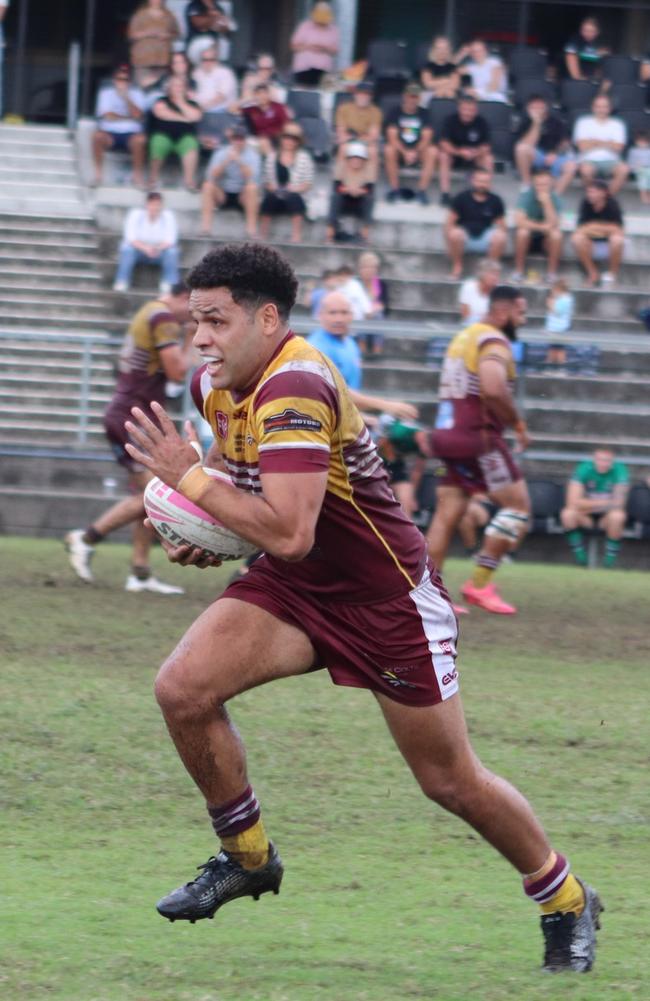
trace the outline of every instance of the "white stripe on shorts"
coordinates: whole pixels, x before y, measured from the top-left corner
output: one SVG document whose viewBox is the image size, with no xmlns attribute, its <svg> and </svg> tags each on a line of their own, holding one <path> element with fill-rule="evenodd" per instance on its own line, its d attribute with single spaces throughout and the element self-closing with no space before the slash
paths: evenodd
<svg viewBox="0 0 650 1001">
<path fill-rule="evenodd" d="M 418 587 L 408 593 L 414 603 L 419 614 L 431 654 L 432 663 L 436 676 L 442 700 L 446 700 L 459 690 L 458 673 L 455 664 L 457 629 L 456 618 L 448 601 L 444 599 L 439 590 L 431 580 L 428 568 L 423 575 Z"/>
</svg>

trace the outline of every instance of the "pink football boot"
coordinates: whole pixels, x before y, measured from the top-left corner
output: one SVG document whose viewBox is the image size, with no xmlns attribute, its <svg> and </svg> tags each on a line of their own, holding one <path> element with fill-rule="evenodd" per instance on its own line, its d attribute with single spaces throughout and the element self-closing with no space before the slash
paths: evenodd
<svg viewBox="0 0 650 1001">
<path fill-rule="evenodd" d="M 476 587 L 470 579 L 460 589 L 462 595 L 468 603 L 476 605 L 491 613 L 505 615 L 509 615 L 516 614 L 517 610 L 516 607 L 505 602 L 501 597 L 496 589 L 495 585 L 491 583 L 482 588 Z"/>
</svg>

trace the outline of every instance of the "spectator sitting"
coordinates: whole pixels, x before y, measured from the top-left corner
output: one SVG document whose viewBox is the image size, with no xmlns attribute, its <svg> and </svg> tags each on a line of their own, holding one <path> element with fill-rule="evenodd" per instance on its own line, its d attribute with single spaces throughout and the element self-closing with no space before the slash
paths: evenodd
<svg viewBox="0 0 650 1001">
<path fill-rule="evenodd" d="M 501 264 L 495 260 L 484 259 L 479 262 L 476 272 L 476 277 L 467 279 L 461 284 L 458 300 L 460 311 L 461 319 L 466 326 L 483 321 L 488 310 L 490 293 L 499 283 L 501 272 Z"/>
<path fill-rule="evenodd" d="M 228 145 L 216 151 L 209 161 L 201 193 L 201 235 L 211 235 L 214 208 L 236 208 L 244 211 L 246 234 L 250 237 L 256 237 L 259 205 L 259 190 L 261 167 L 260 153 L 246 145 L 246 130 L 240 126 L 234 126 L 230 132 L 230 141 Z"/>
<path fill-rule="evenodd" d="M 212 45 L 202 50 L 198 67 L 191 73 L 194 86 L 194 99 L 204 113 L 226 111 L 237 103 L 237 81 L 232 69 L 219 63 L 216 46 Z"/>
<path fill-rule="evenodd" d="M 466 54 L 470 57 L 461 67 L 461 73 L 468 76 L 470 80 L 469 85 L 465 90 L 478 100 L 507 102 L 507 73 L 503 63 L 499 57 L 491 55 L 485 42 L 476 38 L 460 51 L 460 57 Z"/>
<path fill-rule="evenodd" d="M 588 561 L 582 529 L 599 528 L 605 532 L 606 542 L 603 565 L 612 568 L 617 560 L 626 519 L 626 502 L 629 483 L 629 474 L 626 466 L 615 458 L 613 451 L 608 447 L 595 449 L 592 458 L 578 464 L 567 487 L 566 505 L 561 512 L 560 518 L 570 547 L 577 563 L 586 566 Z"/>
<path fill-rule="evenodd" d="M 541 95 L 531 95 L 526 104 L 526 114 L 522 121 L 516 134 L 514 157 L 524 187 L 530 187 L 532 170 L 547 169 L 556 181 L 556 192 L 561 195 L 566 189 L 575 175 L 577 167 L 574 156 L 571 150 L 567 128 L 561 119 L 550 112 L 548 102 Z"/>
<path fill-rule="evenodd" d="M 166 7 L 165 0 L 146 0 L 131 17 L 128 24 L 127 35 L 130 46 L 130 64 L 134 69 L 137 82 L 141 87 L 146 87 L 158 80 L 169 64 L 174 40 L 179 36 L 179 28 L 177 19 Z"/>
<path fill-rule="evenodd" d="M 592 114 L 581 116 L 574 125 L 573 142 L 579 151 L 579 168 L 580 174 L 585 183 L 596 177 L 611 177 L 609 189 L 611 194 L 616 194 L 624 183 L 629 173 L 629 168 L 622 158 L 627 139 L 627 132 L 625 124 L 621 119 L 611 115 L 611 101 L 606 95 L 599 95 L 592 101 Z"/>
<path fill-rule="evenodd" d="M 199 105 L 192 99 L 188 88 L 182 77 L 172 75 L 166 84 L 166 95 L 155 102 L 150 113 L 150 137 L 149 144 L 150 166 L 150 184 L 154 187 L 158 186 L 161 167 L 166 158 L 173 152 L 180 158 L 185 186 L 191 192 L 197 191 L 195 177 L 198 160 L 198 152 L 197 125 L 202 115 Z"/>
<path fill-rule="evenodd" d="M 385 169 L 390 189 L 386 198 L 392 203 L 400 198 L 399 174 L 400 166 L 419 167 L 417 198 L 422 205 L 430 203 L 427 191 L 433 177 L 437 161 L 437 150 L 433 142 L 433 129 L 429 123 L 427 114 L 419 105 L 421 90 L 418 84 L 408 84 L 403 93 L 400 105 L 387 115 L 385 122 L 386 143 L 384 149 Z"/>
<path fill-rule="evenodd" d="M 385 281 L 379 277 L 380 258 L 375 252 L 367 251 L 359 256 L 357 267 L 360 282 L 371 304 L 371 311 L 368 318 L 376 321 L 385 318 L 388 313 L 389 305 L 389 298 L 387 285 Z M 382 354 L 383 348 L 383 334 L 371 332 L 360 334 L 357 338 L 357 342 L 363 355 L 370 354 L 377 356 Z"/>
<path fill-rule="evenodd" d="M 126 217 L 123 230 L 123 239 L 119 250 L 118 265 L 113 289 L 118 292 L 126 292 L 129 288 L 133 270 L 138 262 L 160 265 L 162 275 L 159 288 L 160 294 L 167 294 L 173 286 L 179 281 L 177 233 L 177 225 L 173 212 L 163 208 L 163 199 L 160 193 L 150 192 L 146 197 L 145 208 L 132 208 Z"/>
<path fill-rule="evenodd" d="M 237 28 L 236 22 L 229 14 L 230 4 L 219 3 L 214 0 L 190 0 L 185 9 L 185 16 L 187 28 L 187 51 L 189 60 L 196 66 L 199 61 L 201 53 L 205 47 L 216 44 L 219 57 L 223 62 L 227 62 L 230 54 L 230 36 Z"/>
<path fill-rule="evenodd" d="M 456 98 L 460 85 L 460 74 L 457 66 L 454 61 L 450 43 L 446 36 L 437 36 L 433 40 L 428 56 L 428 61 L 422 68 L 420 72 L 420 81 L 423 89 L 421 104 L 428 104 L 431 99 L 444 98 Z"/>
<path fill-rule="evenodd" d="M 354 338 L 350 334 L 350 327 L 353 317 L 350 300 L 338 289 L 327 294 L 321 300 L 318 318 L 320 326 L 308 337 L 309 342 L 335 364 L 349 388 L 353 390 L 360 390 L 362 374 L 360 350 Z"/>
<path fill-rule="evenodd" d="M 650 132 L 646 130 L 639 130 L 635 133 L 633 146 L 629 150 L 627 158 L 627 165 L 635 175 L 638 189 L 640 193 L 641 202 L 646 205 L 650 203 Z"/>
<path fill-rule="evenodd" d="M 351 101 L 340 104 L 335 114 L 336 140 L 339 147 L 350 141 L 357 140 L 363 142 L 368 150 L 369 160 L 377 169 L 378 165 L 378 151 L 383 117 L 381 109 L 372 101 L 373 86 L 370 82 L 360 81 L 355 87 Z"/>
<path fill-rule="evenodd" d="M 602 60 L 609 53 L 609 49 L 602 44 L 599 21 L 594 16 L 588 16 L 581 22 L 578 33 L 572 36 L 566 44 L 564 49 L 566 70 L 569 77 L 576 80 L 582 80 L 598 78 L 602 76 Z"/>
<path fill-rule="evenodd" d="M 274 147 L 274 143 L 280 136 L 290 118 L 286 106 L 271 100 L 269 85 L 261 83 L 255 87 L 255 103 L 241 109 L 251 134 L 257 138 L 260 152 L 266 157 Z"/>
<path fill-rule="evenodd" d="M 337 290 L 341 281 L 336 271 L 331 269 L 327 269 L 322 272 L 319 280 L 312 285 L 306 292 L 304 301 L 304 305 L 309 309 L 312 317 L 317 317 L 320 310 L 320 306 L 323 298 L 327 293 Z"/>
<path fill-rule="evenodd" d="M 479 167 L 491 172 L 495 168 L 490 146 L 490 131 L 486 120 L 479 114 L 476 99 L 470 95 L 461 95 L 458 102 L 457 111 L 446 118 L 443 124 L 439 140 L 439 146 L 441 203 L 447 206 L 451 204 L 450 190 L 452 168 L 461 168 L 472 169 Z"/>
<path fill-rule="evenodd" d="M 371 297 L 362 283 L 355 275 L 353 269 L 348 265 L 341 265 L 336 272 L 339 283 L 336 290 L 344 295 L 350 304 L 353 322 L 371 318 L 374 314 L 373 302 Z"/>
<path fill-rule="evenodd" d="M 338 27 L 333 23 L 333 12 L 330 4 L 326 2 L 317 2 L 312 9 L 310 16 L 299 24 L 291 37 L 290 46 L 293 53 L 292 70 L 295 83 L 311 86 L 318 86 L 324 74 L 333 71 L 335 58 L 338 54 L 340 46 L 340 35 Z"/>
<path fill-rule="evenodd" d="M 533 176 L 533 187 L 520 195 L 517 205 L 515 217 L 515 272 L 511 278 L 513 285 L 522 282 L 528 253 L 545 253 L 547 260 L 547 271 L 546 282 L 553 283 L 556 279 L 562 247 L 563 237 L 560 224 L 561 202 L 559 197 L 552 189 L 552 179 L 549 171 L 541 171 Z"/>
<path fill-rule="evenodd" d="M 113 73 L 111 85 L 104 87 L 99 91 L 96 104 L 97 129 L 93 136 L 93 152 L 95 171 L 94 184 L 98 185 L 102 183 L 102 170 L 104 154 L 109 150 L 128 150 L 132 157 L 133 171 L 133 181 L 136 186 L 144 187 L 144 173 L 146 142 L 142 124 L 145 105 L 145 98 L 141 91 L 130 85 L 130 72 L 128 66 L 121 66 Z"/>
<path fill-rule="evenodd" d="M 299 243 L 302 236 L 302 224 L 306 209 L 304 197 L 313 184 L 314 167 L 312 159 L 308 152 L 300 148 L 302 143 L 302 130 L 297 123 L 289 122 L 285 126 L 280 138 L 279 151 L 269 153 L 264 165 L 264 181 L 266 191 L 260 209 L 260 233 L 263 239 L 268 237 L 272 215 L 286 214 L 290 216 L 292 226 L 291 243 Z"/>
<path fill-rule="evenodd" d="M 504 204 L 501 198 L 491 191 L 491 173 L 483 168 L 476 168 L 471 174 L 471 187 L 455 196 L 452 201 L 445 229 L 447 248 L 452 267 L 450 277 L 456 279 L 461 277 L 464 251 L 470 251 L 488 255 L 491 260 L 499 260 L 505 249 L 507 239 Z"/>
<path fill-rule="evenodd" d="M 602 282 L 610 285 L 617 279 L 624 250 L 624 233 L 622 212 L 617 200 L 610 195 L 606 183 L 600 180 L 593 180 L 586 185 L 585 196 L 579 208 L 577 228 L 572 237 L 572 242 L 587 275 L 587 283 L 591 286 L 597 285 L 601 279 L 599 272 L 594 263 L 595 260 L 609 260 L 609 269 L 602 274 Z"/>
<path fill-rule="evenodd" d="M 287 90 L 277 78 L 275 61 L 272 55 L 264 53 L 257 56 L 254 70 L 246 73 L 242 81 L 240 100 L 240 108 L 255 101 L 254 89 L 259 84 L 267 84 L 270 89 L 270 96 L 272 101 L 282 104 L 286 104 Z"/>
<path fill-rule="evenodd" d="M 342 215 L 352 215 L 360 220 L 359 239 L 367 242 L 372 214 L 375 171 L 370 163 L 367 149 L 363 143 L 357 141 L 346 144 L 343 155 L 336 160 L 335 177 L 329 210 L 326 238 L 327 242 L 331 242 L 339 236 L 339 220 Z"/>
<path fill-rule="evenodd" d="M 550 334 L 563 334 L 568 332 L 571 328 L 573 318 L 574 298 L 570 292 L 567 282 L 562 279 L 557 279 L 550 290 L 546 302 L 545 331 Z M 548 364 L 556 368 L 563 366 L 566 362 L 566 349 L 563 344 L 551 343 L 548 349 L 546 360 Z"/>
</svg>

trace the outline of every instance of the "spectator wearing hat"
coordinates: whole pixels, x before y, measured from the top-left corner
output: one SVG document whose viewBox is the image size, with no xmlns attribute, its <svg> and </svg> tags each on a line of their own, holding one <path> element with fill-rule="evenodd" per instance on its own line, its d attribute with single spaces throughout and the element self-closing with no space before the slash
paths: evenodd
<svg viewBox="0 0 650 1001">
<path fill-rule="evenodd" d="M 243 108 L 242 113 L 251 134 L 257 139 L 260 152 L 265 156 L 269 155 L 282 132 L 290 117 L 286 106 L 271 99 L 271 93 L 269 85 L 265 83 L 260 83 L 254 89 L 255 99 L 254 103 Z"/>
<path fill-rule="evenodd" d="M 494 162 L 490 146 L 490 133 L 488 123 L 478 112 L 478 106 L 475 98 L 470 95 L 461 95 L 458 101 L 457 110 L 445 119 L 440 134 L 439 147 L 441 203 L 450 206 L 451 169 L 471 169 L 480 168 L 492 172 L 494 168 Z"/>
<path fill-rule="evenodd" d="M 198 65 L 202 51 L 208 47 L 216 44 L 220 60 L 228 62 L 230 55 L 230 36 L 237 28 L 237 24 L 230 14 L 231 4 L 227 2 L 218 3 L 214 0 L 189 0 L 185 8 L 186 29 L 188 58 L 194 65 Z"/>
<path fill-rule="evenodd" d="M 120 66 L 114 71 L 110 85 L 102 88 L 99 92 L 96 104 L 96 112 L 97 128 L 93 136 L 93 154 L 95 170 L 94 184 L 98 185 L 102 183 L 102 171 L 104 154 L 110 150 L 121 150 L 128 151 L 132 158 L 134 183 L 138 186 L 144 186 L 144 171 L 146 151 L 146 137 L 143 131 L 143 121 L 145 105 L 145 98 L 142 92 L 130 84 L 130 70 L 128 66 Z"/>
<path fill-rule="evenodd" d="M 611 285 L 616 281 L 622 260 L 624 247 L 624 237 L 623 216 L 619 203 L 611 194 L 605 181 L 596 179 L 588 182 L 585 188 L 585 196 L 579 208 L 577 227 L 572 237 L 572 242 L 586 273 L 588 286 L 597 286 L 602 279 L 603 285 Z M 603 272 L 602 278 L 594 261 L 608 261 L 608 269 Z"/>
<path fill-rule="evenodd" d="M 530 188 L 532 170 L 549 170 L 555 182 L 555 189 L 558 195 L 564 192 L 575 175 L 577 168 L 575 157 L 571 150 L 567 128 L 561 118 L 551 113 L 546 99 L 540 95 L 532 94 L 526 104 L 526 111 L 515 137 L 516 141 L 514 157 L 524 188 Z"/>
<path fill-rule="evenodd" d="M 438 152 L 433 142 L 433 129 L 429 123 L 427 114 L 420 106 L 421 89 L 418 84 L 409 84 L 403 92 L 400 105 L 386 116 L 385 127 L 386 142 L 384 149 L 384 164 L 390 188 L 387 197 L 388 201 L 395 202 L 400 198 L 399 171 L 401 166 L 420 168 L 417 195 L 418 201 L 425 206 L 429 201 L 427 190 L 433 177 L 437 161 Z"/>
<path fill-rule="evenodd" d="M 420 104 L 428 104 L 431 99 L 452 99 L 456 97 L 460 84 L 460 74 L 454 59 L 449 39 L 445 36 L 438 36 L 433 39 L 427 58 L 427 62 L 420 71 L 420 80 L 423 90 Z"/>
<path fill-rule="evenodd" d="M 310 15 L 297 26 L 290 40 L 290 46 L 293 53 L 292 68 L 293 78 L 296 83 L 311 86 L 318 86 L 324 74 L 334 70 L 334 61 L 340 49 L 340 35 L 338 27 L 334 23 L 334 17 L 331 5 L 326 2 L 317 2 L 312 9 Z"/>
<path fill-rule="evenodd" d="M 362 81 L 355 86 L 351 101 L 344 102 L 337 108 L 335 118 L 336 140 L 339 147 L 344 146 L 347 142 L 357 140 L 363 142 L 367 148 L 370 162 L 376 167 L 378 166 L 378 154 L 383 115 L 381 110 L 372 100 L 373 86 L 370 82 Z"/>
<path fill-rule="evenodd" d="M 160 266 L 162 275 L 158 291 L 166 295 L 179 280 L 178 262 L 179 258 L 177 224 L 173 212 L 163 208 L 163 196 L 156 192 L 150 192 L 146 197 L 145 208 L 131 208 L 126 218 L 119 253 L 117 270 L 113 287 L 115 291 L 126 292 L 129 288 L 134 267 L 138 263 L 144 263 Z"/>
<path fill-rule="evenodd" d="M 345 145 L 343 156 L 337 160 L 336 173 L 331 200 L 326 235 L 327 242 L 331 242 L 337 237 L 340 216 L 347 214 L 354 216 L 360 221 L 359 236 L 363 242 L 367 242 L 372 212 L 374 181 L 374 174 L 366 146 L 357 140 Z"/>
<path fill-rule="evenodd" d="M 229 132 L 229 144 L 214 152 L 207 166 L 205 180 L 201 189 L 201 235 L 211 235 L 214 210 L 234 208 L 244 212 L 246 233 L 250 237 L 256 237 L 259 208 L 259 189 L 261 169 L 261 158 L 256 150 L 247 145 L 247 132 L 242 126 L 235 126 Z"/>
<path fill-rule="evenodd" d="M 260 234 L 263 239 L 268 238 L 272 216 L 285 214 L 290 216 L 292 226 L 291 243 L 301 242 L 303 220 L 306 210 L 304 196 L 312 186 L 314 173 L 313 161 L 308 152 L 301 148 L 303 137 L 302 129 L 297 123 L 289 122 L 285 126 L 280 138 L 278 152 L 272 151 L 265 160 L 264 169 L 264 184 L 265 192 L 260 211 Z"/>
</svg>

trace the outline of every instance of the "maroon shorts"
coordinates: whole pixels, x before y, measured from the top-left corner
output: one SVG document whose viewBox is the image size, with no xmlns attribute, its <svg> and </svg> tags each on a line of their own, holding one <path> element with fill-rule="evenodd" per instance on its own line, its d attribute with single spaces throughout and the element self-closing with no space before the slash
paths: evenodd
<svg viewBox="0 0 650 1001">
<path fill-rule="evenodd" d="M 328 601 L 299 589 L 273 570 L 266 559 L 262 557 L 251 566 L 248 573 L 228 586 L 222 597 L 235 598 L 261 607 L 279 619 L 296 627 L 308 636 L 317 653 L 319 667 L 327 667 L 334 684 L 377 691 L 400 703 L 411 706 L 430 706 L 445 700 L 458 691 L 458 673 L 455 666 L 457 630 L 456 618 L 441 580 L 427 569 L 417 587 L 411 591 L 372 603 L 352 604 Z"/>
<path fill-rule="evenodd" d="M 487 439 L 480 435 L 450 429 L 433 432 L 432 443 L 436 457 L 440 459 L 441 464 L 439 484 L 443 486 L 453 486 L 458 487 L 468 494 L 493 492 L 520 480 L 524 477 L 516 463 L 506 442 L 500 435 L 492 435 Z M 472 442 L 476 444 L 472 450 Z"/>
<path fill-rule="evenodd" d="M 125 428 L 125 421 L 133 419 L 131 413 L 123 408 L 109 407 L 104 416 L 104 424 L 105 432 L 114 455 L 116 461 L 130 473 L 142 472 L 145 468 L 131 457 L 125 448 L 125 444 L 132 441 Z"/>
</svg>

